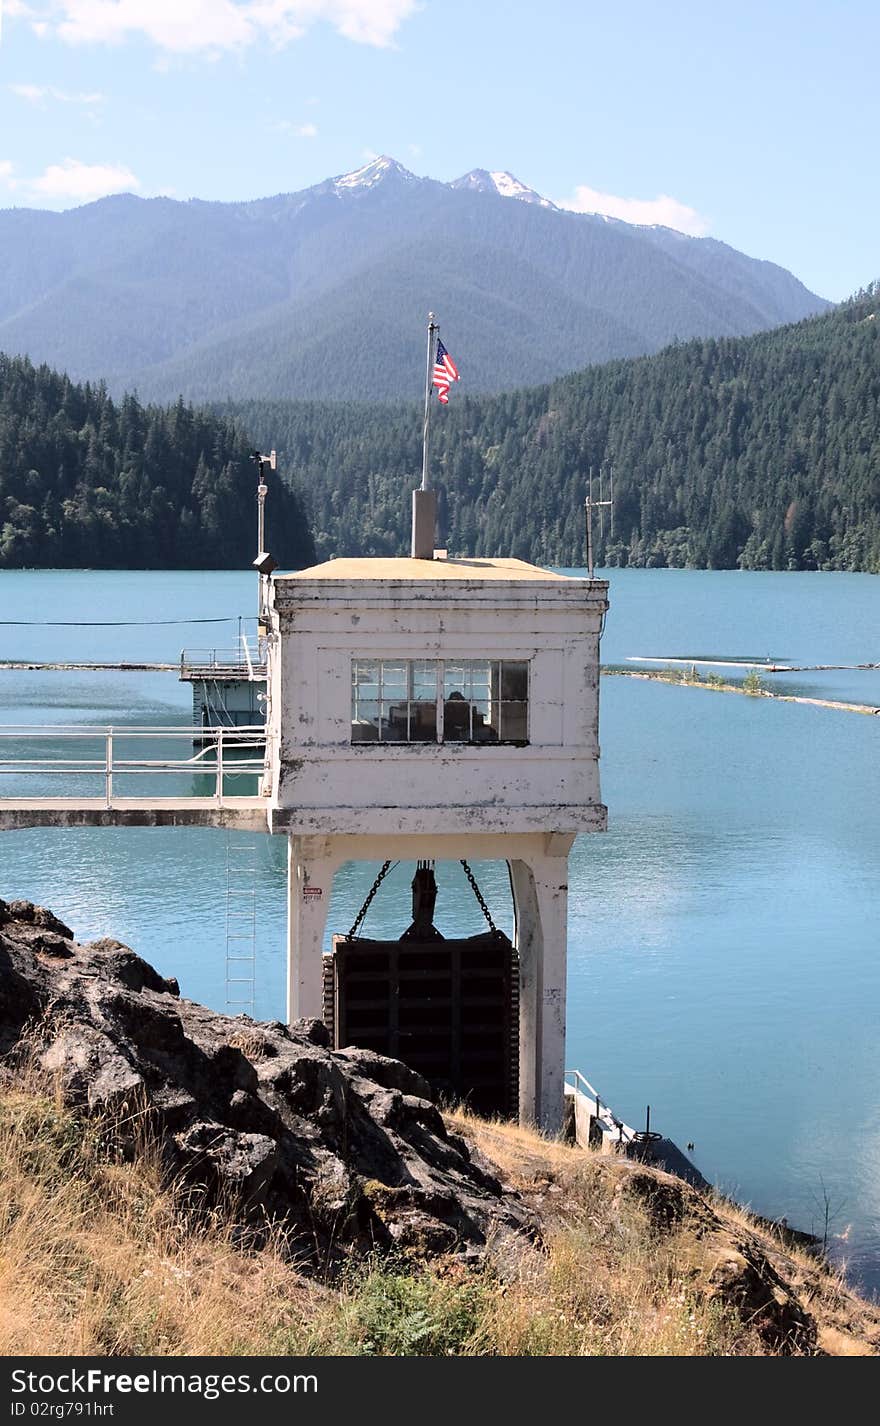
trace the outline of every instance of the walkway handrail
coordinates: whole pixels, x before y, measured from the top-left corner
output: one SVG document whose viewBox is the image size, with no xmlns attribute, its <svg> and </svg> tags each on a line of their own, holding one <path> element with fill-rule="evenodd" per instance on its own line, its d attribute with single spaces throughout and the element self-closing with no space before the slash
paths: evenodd
<svg viewBox="0 0 880 1426">
<path fill-rule="evenodd" d="M 266 677 L 266 654 L 265 641 L 261 638 L 256 640 L 256 649 L 252 650 L 248 637 L 244 632 L 238 645 L 226 647 L 183 648 L 180 654 L 180 677 L 210 677 L 214 674 L 234 673 L 253 681 L 263 681 Z"/>
<path fill-rule="evenodd" d="M 595 1118 L 617 1132 L 621 1143 L 630 1141 L 634 1136 L 634 1131 L 614 1114 L 607 1103 L 603 1102 L 598 1092 L 578 1069 L 569 1069 L 564 1072 L 566 1088 L 570 1088 L 573 1093 L 581 1093 L 595 1102 Z"/>
<path fill-rule="evenodd" d="M 110 806 L 114 795 L 114 776 L 173 774 L 213 775 L 217 803 L 237 794 L 224 788 L 229 780 L 245 775 L 260 777 L 259 795 L 268 795 L 266 728 L 259 726 L 191 728 L 182 726 L 70 725 L 1 725 L 0 730 L 0 776 L 95 776 L 103 778 L 105 803 Z M 169 740 L 183 740 L 188 746 L 185 756 L 147 756 L 121 756 L 119 745 L 129 740 Z M 60 745 L 61 756 L 3 756 L 3 742 L 15 742 L 42 741 Z M 76 745 L 85 741 L 99 742 L 102 750 L 76 755 Z M 250 790 L 236 795 L 253 797 Z"/>
<path fill-rule="evenodd" d="M 578 1069 L 569 1069 L 565 1071 L 565 1078 L 571 1080 L 575 1089 L 581 1088 L 583 1092 L 588 1093 L 590 1097 L 596 1101 L 597 1105 L 601 1102 L 598 1092 L 594 1087 Z"/>
</svg>

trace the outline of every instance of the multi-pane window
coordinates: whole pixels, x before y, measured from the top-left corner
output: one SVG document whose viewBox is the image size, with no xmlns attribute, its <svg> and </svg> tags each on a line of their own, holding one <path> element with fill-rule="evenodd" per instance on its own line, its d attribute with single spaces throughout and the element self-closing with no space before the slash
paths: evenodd
<svg viewBox="0 0 880 1426">
<path fill-rule="evenodd" d="M 412 659 L 357 659 L 352 660 L 351 742 L 401 742 L 526 743 L 528 739 L 528 663 L 523 661 L 484 659 L 450 660 Z"/>
</svg>

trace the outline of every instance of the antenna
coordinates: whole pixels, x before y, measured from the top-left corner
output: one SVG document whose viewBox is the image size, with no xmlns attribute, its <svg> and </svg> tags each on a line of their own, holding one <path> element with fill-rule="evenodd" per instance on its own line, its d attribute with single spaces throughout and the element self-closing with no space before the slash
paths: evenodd
<svg viewBox="0 0 880 1426">
<path fill-rule="evenodd" d="M 604 499 L 603 468 L 600 463 L 598 474 L 598 500 L 593 497 L 593 465 L 589 469 L 588 493 L 585 501 L 588 575 L 591 580 L 594 576 L 593 545 L 593 527 L 592 522 L 593 508 L 598 509 L 600 522 L 600 537 L 604 540 L 604 508 L 610 509 L 610 531 L 614 533 L 613 511 L 614 503 L 614 465 L 609 465 L 609 475 L 610 491 L 608 499 Z"/>
<path fill-rule="evenodd" d="M 277 463 L 275 449 L 266 455 L 258 451 L 252 451 L 250 458 L 256 466 L 258 475 L 257 496 L 257 556 L 252 565 L 257 570 L 259 578 L 258 607 L 258 618 L 262 620 L 268 607 L 268 578 L 277 567 L 277 563 L 265 547 L 265 506 L 268 489 L 265 478 L 266 472 L 275 472 Z"/>
<path fill-rule="evenodd" d="M 265 505 L 268 487 L 265 481 L 265 473 L 268 471 L 275 472 L 277 463 L 276 452 L 274 448 L 267 456 L 258 451 L 252 451 L 250 458 L 256 466 L 258 475 L 257 498 L 258 513 L 257 532 L 257 558 L 254 563 L 258 569 L 268 556 L 265 547 Z M 260 569 L 261 573 L 270 572 Z"/>
</svg>

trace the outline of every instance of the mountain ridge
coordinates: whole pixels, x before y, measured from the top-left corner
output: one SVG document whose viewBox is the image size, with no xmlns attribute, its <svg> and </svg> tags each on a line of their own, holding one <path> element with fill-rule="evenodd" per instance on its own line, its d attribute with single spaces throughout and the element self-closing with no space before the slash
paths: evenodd
<svg viewBox="0 0 880 1426">
<path fill-rule="evenodd" d="M 829 306 L 780 266 L 743 255 L 722 242 L 561 209 L 506 171 L 476 169 L 450 183 L 419 177 L 386 155 L 300 191 L 236 203 L 117 195 L 59 214 L 19 208 L 0 212 L 0 349 L 66 370 L 74 380 L 106 380 L 111 391 L 135 390 L 154 400 L 275 397 L 351 399 L 364 392 L 363 365 L 352 358 L 352 338 L 370 340 L 372 395 L 393 400 L 415 394 L 421 381 L 425 313 L 430 305 L 440 315 L 470 392 L 490 392 L 555 378 L 597 361 L 642 354 L 691 337 L 744 335 L 824 310 Z M 348 323 L 338 318 L 347 303 Z"/>
</svg>

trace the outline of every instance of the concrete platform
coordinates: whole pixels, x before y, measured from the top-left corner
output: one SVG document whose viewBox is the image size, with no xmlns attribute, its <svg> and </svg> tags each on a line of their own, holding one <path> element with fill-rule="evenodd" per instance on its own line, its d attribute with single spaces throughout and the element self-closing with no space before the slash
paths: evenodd
<svg viewBox="0 0 880 1426">
<path fill-rule="evenodd" d="M 38 827 L 164 827 L 169 826 L 212 827 L 269 833 L 267 801 L 260 797 L 229 798 L 219 803 L 216 798 L 155 798 L 113 798 L 109 805 L 105 798 L 52 800 L 39 798 L 0 799 L 0 832 Z"/>
</svg>

